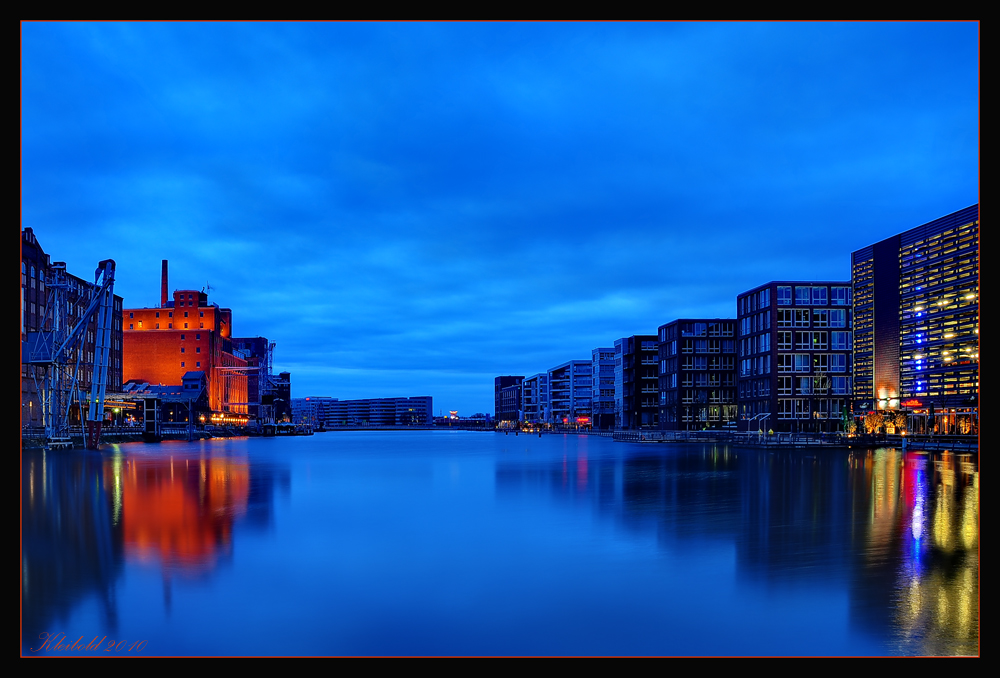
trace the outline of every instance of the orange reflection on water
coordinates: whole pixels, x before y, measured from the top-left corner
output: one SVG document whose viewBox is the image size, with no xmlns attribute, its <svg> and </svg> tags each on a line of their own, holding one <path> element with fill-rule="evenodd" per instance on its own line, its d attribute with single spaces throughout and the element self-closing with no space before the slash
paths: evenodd
<svg viewBox="0 0 1000 678">
<path fill-rule="evenodd" d="M 121 524 L 126 557 L 146 562 L 158 560 L 167 569 L 190 573 L 207 571 L 214 566 L 220 553 L 230 551 L 233 521 L 246 512 L 249 490 L 249 466 L 245 459 L 220 458 L 184 459 L 162 458 L 146 459 L 133 457 L 121 465 L 106 464 L 104 473 L 119 476 L 114 478 L 121 490 Z"/>
</svg>

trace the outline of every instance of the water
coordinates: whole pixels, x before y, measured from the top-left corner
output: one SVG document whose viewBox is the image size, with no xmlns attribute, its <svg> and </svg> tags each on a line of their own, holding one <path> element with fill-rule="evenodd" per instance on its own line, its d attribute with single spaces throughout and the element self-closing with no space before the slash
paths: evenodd
<svg viewBox="0 0 1000 678">
<path fill-rule="evenodd" d="M 758 451 L 719 446 L 616 443 L 601 437 L 432 431 L 424 432 L 337 432 L 305 437 L 118 445 L 96 452 L 24 452 L 22 462 L 22 655 L 124 655 L 975 655 L 979 653 L 978 469 L 975 457 L 882 450 Z"/>
</svg>

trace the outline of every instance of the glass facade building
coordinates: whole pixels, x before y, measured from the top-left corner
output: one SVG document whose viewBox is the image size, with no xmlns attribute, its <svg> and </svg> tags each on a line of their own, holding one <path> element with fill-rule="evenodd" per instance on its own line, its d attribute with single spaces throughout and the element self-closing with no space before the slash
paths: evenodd
<svg viewBox="0 0 1000 678">
<path fill-rule="evenodd" d="M 857 411 L 903 410 L 911 414 L 909 428 L 917 432 L 971 433 L 978 429 L 979 366 L 979 210 L 976 204 L 852 253 L 852 279 L 856 325 L 855 359 L 856 373 L 854 397 Z"/>
</svg>

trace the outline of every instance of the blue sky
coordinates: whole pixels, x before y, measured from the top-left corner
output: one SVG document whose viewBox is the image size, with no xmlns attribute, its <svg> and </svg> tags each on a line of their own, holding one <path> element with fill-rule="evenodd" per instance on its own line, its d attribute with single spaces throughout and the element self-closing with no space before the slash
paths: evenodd
<svg viewBox="0 0 1000 678">
<path fill-rule="evenodd" d="M 343 398 L 432 395 L 435 411 L 492 412 L 495 375 L 534 374 L 680 317 L 735 317 L 736 294 L 771 280 L 849 280 L 850 252 L 979 201 L 979 24 L 975 22 L 847 23 L 66 23 L 22 22 L 22 227 L 32 227 L 45 251 L 84 278 L 106 257 L 117 260 L 116 291 L 130 308 L 158 304 L 160 260 L 169 259 L 170 289 L 211 287 L 208 300 L 233 309 L 236 336 L 264 336 L 276 343 L 275 368 L 292 372 L 293 397 L 324 395 Z"/>
</svg>

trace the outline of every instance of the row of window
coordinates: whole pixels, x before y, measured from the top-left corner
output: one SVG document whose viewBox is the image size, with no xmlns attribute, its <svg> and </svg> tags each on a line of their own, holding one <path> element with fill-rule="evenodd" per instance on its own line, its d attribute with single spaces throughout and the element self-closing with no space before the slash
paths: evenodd
<svg viewBox="0 0 1000 678">
<path fill-rule="evenodd" d="M 851 288 L 847 286 L 794 286 L 794 305 L 832 305 L 849 306 L 851 302 Z M 777 286 L 777 305 L 782 306 L 792 305 L 793 295 L 793 286 Z"/>
<path fill-rule="evenodd" d="M 795 353 L 793 354 L 778 354 L 777 359 L 777 369 L 778 373 L 787 372 L 824 372 L 847 373 L 848 356 L 844 354 L 805 354 Z"/>
</svg>

